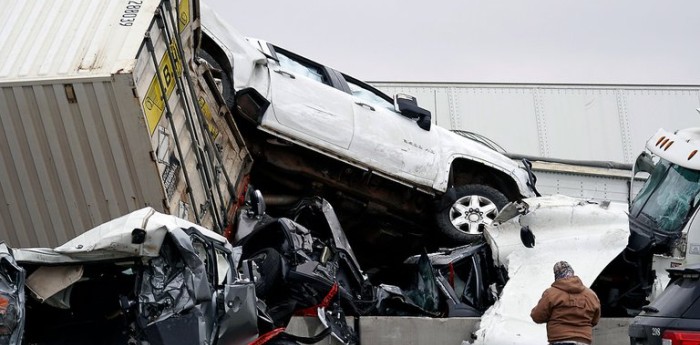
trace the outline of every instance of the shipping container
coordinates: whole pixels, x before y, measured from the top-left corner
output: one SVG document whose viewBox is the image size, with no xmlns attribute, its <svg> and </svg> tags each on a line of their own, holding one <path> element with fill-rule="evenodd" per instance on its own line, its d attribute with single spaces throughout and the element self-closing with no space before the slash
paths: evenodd
<svg viewBox="0 0 700 345">
<path fill-rule="evenodd" d="M 54 247 L 99 224 L 145 206 L 182 217 L 220 232 L 230 226 L 251 162 L 249 155 L 210 74 L 195 56 L 200 34 L 198 1 L 122 0 L 90 1 L 92 0 L 8 1 L 0 18 L 0 126 L 0 237 L 14 247 Z"/>
</svg>

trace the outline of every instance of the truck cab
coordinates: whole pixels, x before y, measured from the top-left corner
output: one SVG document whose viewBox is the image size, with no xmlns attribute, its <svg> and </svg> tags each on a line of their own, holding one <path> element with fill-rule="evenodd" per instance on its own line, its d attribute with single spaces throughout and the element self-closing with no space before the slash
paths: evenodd
<svg viewBox="0 0 700 345">
<path fill-rule="evenodd" d="M 635 164 L 633 174 L 648 173 L 648 177 L 641 189 L 631 200 L 629 207 L 630 238 L 626 253 L 631 256 L 651 258 L 652 272 L 663 272 L 667 269 L 683 265 L 700 262 L 700 222 L 698 218 L 700 199 L 700 158 L 697 154 L 700 149 L 700 128 L 690 128 L 671 132 L 661 129 L 646 142 L 647 150 L 640 155 Z M 657 274 L 658 285 L 665 286 L 667 281 L 666 275 Z"/>
</svg>

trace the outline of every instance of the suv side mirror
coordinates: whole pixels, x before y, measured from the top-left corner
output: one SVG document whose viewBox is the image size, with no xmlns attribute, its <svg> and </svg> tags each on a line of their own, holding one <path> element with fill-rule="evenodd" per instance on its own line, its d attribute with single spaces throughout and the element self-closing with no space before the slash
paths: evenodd
<svg viewBox="0 0 700 345">
<path fill-rule="evenodd" d="M 260 190 L 255 189 L 250 196 L 250 210 L 248 211 L 248 215 L 254 218 L 258 218 L 264 215 L 266 211 L 266 205 L 264 199 Z"/>
<path fill-rule="evenodd" d="M 637 158 L 634 165 L 634 172 L 642 172 L 651 173 L 654 169 L 656 164 L 654 163 L 653 159 L 649 153 L 645 151 L 640 154 Z"/>
<path fill-rule="evenodd" d="M 431 122 L 431 113 L 427 110 L 418 106 L 416 97 L 404 94 L 396 94 L 394 97 L 394 102 L 395 110 L 405 116 L 412 119 L 417 119 L 417 123 L 419 127 L 427 131 L 430 130 Z"/>
</svg>

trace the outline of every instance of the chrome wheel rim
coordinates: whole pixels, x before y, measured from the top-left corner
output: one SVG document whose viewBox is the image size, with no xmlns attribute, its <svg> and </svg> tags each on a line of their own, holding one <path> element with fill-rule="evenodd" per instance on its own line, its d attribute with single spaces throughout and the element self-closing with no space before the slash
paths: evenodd
<svg viewBox="0 0 700 345">
<path fill-rule="evenodd" d="M 452 206 L 449 214 L 452 225 L 457 229 L 467 234 L 476 235 L 483 233 L 484 227 L 492 223 L 498 211 L 497 206 L 489 199 L 485 197 L 476 195 L 470 195 L 458 199 Z"/>
</svg>

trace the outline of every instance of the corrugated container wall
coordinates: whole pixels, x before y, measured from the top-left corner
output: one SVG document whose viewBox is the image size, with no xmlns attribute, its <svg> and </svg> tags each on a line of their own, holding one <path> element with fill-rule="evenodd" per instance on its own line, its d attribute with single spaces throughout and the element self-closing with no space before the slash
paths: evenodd
<svg viewBox="0 0 700 345">
<path fill-rule="evenodd" d="M 474 132 L 492 139 L 508 152 L 549 158 L 604 161 L 631 163 L 644 148 L 645 141 L 661 127 L 671 130 L 700 126 L 700 115 L 694 110 L 700 106 L 700 86 L 576 85 L 516 84 L 500 84 L 375 82 L 371 84 L 391 95 L 398 93 L 406 93 L 417 97 L 419 105 L 431 111 L 434 123 L 449 129 Z"/>
<path fill-rule="evenodd" d="M 192 220 L 219 231 L 227 225 L 226 213 L 237 198 L 234 184 L 240 183 L 243 163 L 248 161 L 247 151 L 219 114 L 224 110 L 203 80 L 202 67 L 194 63 L 194 36 L 199 27 L 197 2 L 190 0 L 168 3 L 155 0 L 78 1 L 74 0 L 7 1 L 0 17 L 0 184 L 0 238 L 17 247 L 55 246 L 101 223 L 147 205 Z"/>
</svg>

